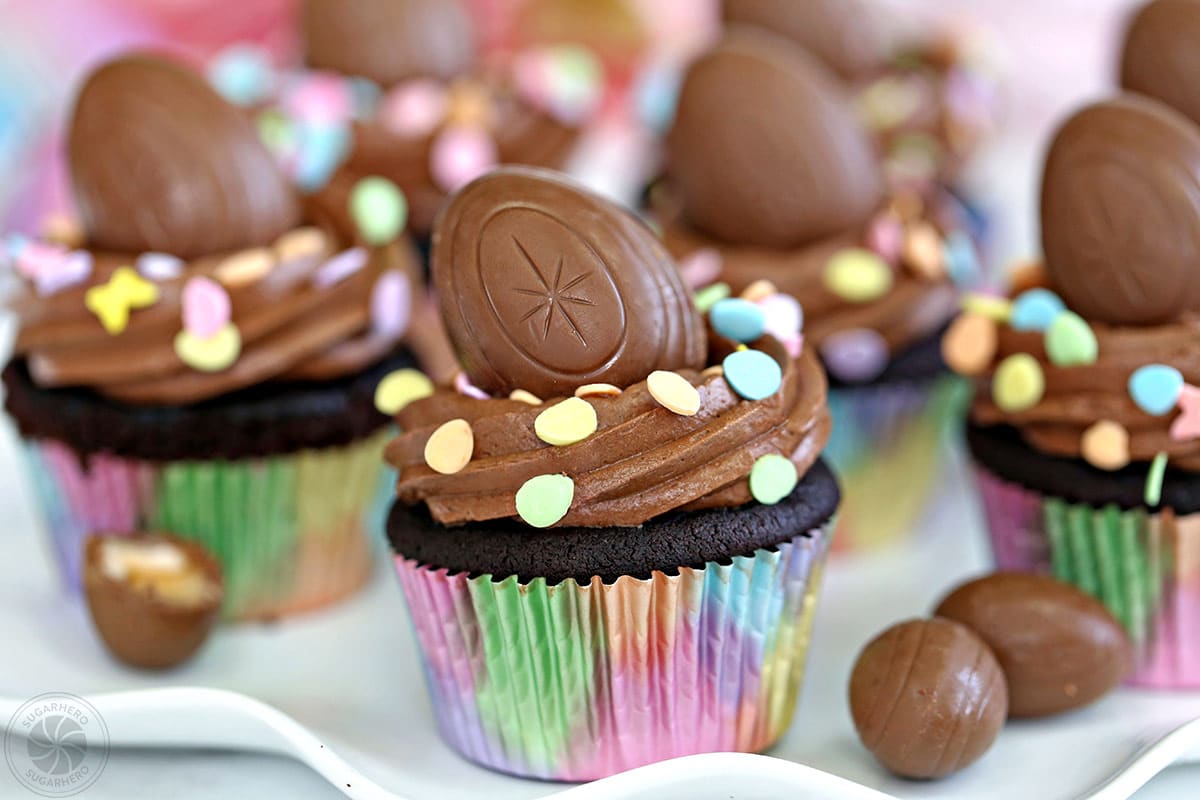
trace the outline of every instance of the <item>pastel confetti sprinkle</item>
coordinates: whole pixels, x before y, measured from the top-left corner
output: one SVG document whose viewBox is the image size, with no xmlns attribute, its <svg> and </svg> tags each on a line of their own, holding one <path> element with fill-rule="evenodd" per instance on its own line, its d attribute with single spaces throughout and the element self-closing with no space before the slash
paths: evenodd
<svg viewBox="0 0 1200 800">
<path fill-rule="evenodd" d="M 255 118 L 255 123 L 259 138 L 268 149 L 278 159 L 282 159 L 295 151 L 299 137 L 298 126 L 285 115 L 277 109 L 266 109 Z"/>
<path fill-rule="evenodd" d="M 754 303 L 760 303 L 768 298 L 778 294 L 778 290 L 774 283 L 765 279 L 759 279 L 748 285 L 740 294 L 741 299 Z"/>
<path fill-rule="evenodd" d="M 377 176 L 362 178 L 356 183 L 351 193 L 350 204 L 351 214 L 362 238 L 369 245 L 380 246 L 395 240 L 401 233 L 406 223 L 408 210 L 405 195 L 391 180 Z"/>
<path fill-rule="evenodd" d="M 1176 441 L 1186 441 L 1200 437 L 1200 388 L 1186 384 L 1181 391 L 1178 400 L 1178 405 L 1182 412 L 1171 425 L 1170 432 L 1171 438 Z"/>
<path fill-rule="evenodd" d="M 195 370 L 203 372 L 220 372 L 232 366 L 240 355 L 242 343 L 240 333 L 233 323 L 228 323 L 212 336 L 204 338 L 197 337 L 185 329 L 177 334 L 174 341 L 175 352 L 184 363 Z"/>
<path fill-rule="evenodd" d="M 447 125 L 473 127 L 483 130 L 491 129 L 495 121 L 495 110 L 490 91 L 478 82 L 470 79 L 458 79 L 450 87 L 446 117 Z"/>
<path fill-rule="evenodd" d="M 1060 314 L 1066 310 L 1064 302 L 1054 293 L 1046 289 L 1036 288 L 1022 293 L 1013 302 L 1009 323 L 1015 331 L 1045 331 Z"/>
<path fill-rule="evenodd" d="M 1163 486 L 1168 459 L 1168 453 L 1161 452 L 1156 455 L 1151 464 L 1147 477 L 1144 494 L 1144 499 L 1147 506 L 1156 507 L 1161 502 Z"/>
<path fill-rule="evenodd" d="M 1013 306 L 1007 298 L 978 293 L 968 293 L 961 299 L 961 306 L 966 312 L 986 317 L 1000 323 L 1006 323 L 1010 320 Z"/>
<path fill-rule="evenodd" d="M 757 301 L 765 316 L 766 332 L 781 340 L 797 336 L 803 330 L 804 318 L 802 306 L 796 298 L 790 295 L 778 293 L 763 298 Z"/>
<path fill-rule="evenodd" d="M 41 224 L 41 235 L 46 239 L 68 248 L 78 248 L 84 244 L 86 236 L 81 224 L 76 218 L 64 213 L 52 212 L 45 217 Z"/>
<path fill-rule="evenodd" d="M 405 82 L 388 92 L 380 105 L 379 118 L 382 124 L 395 135 L 406 138 L 423 138 L 433 133 L 445 115 L 447 106 L 447 92 L 441 84 L 431 79 L 420 79 Z"/>
<path fill-rule="evenodd" d="M 439 426 L 431 435 L 427 441 L 424 450 L 424 462 L 434 471 L 445 475 L 456 474 L 466 467 L 473 454 L 474 441 L 472 428 L 465 419 L 453 419 Z"/>
<path fill-rule="evenodd" d="M 340 76 L 330 73 L 308 73 L 285 92 L 283 106 L 289 115 L 309 126 L 327 126 L 345 124 L 353 118 L 354 104 L 348 83 Z"/>
<path fill-rule="evenodd" d="M 214 277 L 226 287 L 237 288 L 255 283 L 265 277 L 275 265 L 275 258 L 271 250 L 264 248 L 255 248 L 242 251 L 228 257 L 216 266 L 213 273 Z"/>
<path fill-rule="evenodd" d="M 229 295 L 219 283 L 207 277 L 199 276 L 189 279 L 183 288 L 181 298 L 184 329 L 197 339 L 207 339 L 214 336 L 230 322 L 232 309 Z"/>
<path fill-rule="evenodd" d="M 693 301 L 697 311 L 703 315 L 708 313 L 717 302 L 730 297 L 732 293 L 729 285 L 723 282 L 710 285 L 695 293 Z"/>
<path fill-rule="evenodd" d="M 711 248 L 703 248 L 688 255 L 679 262 L 678 269 L 686 284 L 693 290 L 697 290 L 714 282 L 720 275 L 723 264 L 723 258 L 718 250 Z"/>
<path fill-rule="evenodd" d="M 752 401 L 762 400 L 778 391 L 782 383 L 782 370 L 779 364 L 770 356 L 760 351 L 747 349 L 733 353 L 726 357 L 722 363 L 725 379 L 739 396 Z"/>
<path fill-rule="evenodd" d="M 1109 420 L 1101 420 L 1090 426 L 1081 437 L 1081 454 L 1089 464 L 1103 470 L 1114 471 L 1124 468 L 1130 463 L 1129 434 L 1122 424 Z"/>
<path fill-rule="evenodd" d="M 541 405 L 543 401 L 532 393 L 522 389 L 512 390 L 508 399 L 518 402 L 533 406 Z"/>
<path fill-rule="evenodd" d="M 273 245 L 273 249 L 280 263 L 288 263 L 305 259 L 316 259 L 323 258 L 327 253 L 329 242 L 327 235 L 320 228 L 310 227 L 304 227 L 289 231 L 278 238 Z"/>
<path fill-rule="evenodd" d="M 659 370 L 651 373 L 647 379 L 647 387 L 652 397 L 661 405 L 676 414 L 683 416 L 693 416 L 698 413 L 700 406 L 700 398 L 698 390 L 686 379 L 674 372 Z"/>
<path fill-rule="evenodd" d="M 764 505 L 774 505 L 790 495 L 797 485 L 799 478 L 795 465 L 787 458 L 778 454 L 768 454 L 757 459 L 749 474 L 749 488 L 754 499 Z"/>
<path fill-rule="evenodd" d="M 494 140 L 486 130 L 472 126 L 453 126 L 443 130 L 434 141 L 430 153 L 430 168 L 434 179 L 445 192 L 454 192 L 492 168 L 498 163 L 498 154 Z"/>
<path fill-rule="evenodd" d="M 294 180 L 302 190 L 311 192 L 319 189 L 326 184 L 337 168 L 348 155 L 352 144 L 352 131 L 347 123 L 327 123 L 318 125 L 304 124 L 296 128 L 296 151 L 291 163 Z"/>
<path fill-rule="evenodd" d="M 453 383 L 456 392 L 464 396 L 470 397 L 474 399 L 485 400 L 490 399 L 490 395 L 472 384 L 465 372 L 458 372 L 455 377 Z"/>
<path fill-rule="evenodd" d="M 556 446 L 567 446 L 586 439 L 597 430 L 598 422 L 595 410 L 587 401 L 577 397 L 571 397 L 552 406 L 541 412 L 534 421 L 535 434 L 545 443 Z"/>
<path fill-rule="evenodd" d="M 664 65 L 654 64 L 642 70 L 633 89 L 634 101 L 638 119 L 652 131 L 661 132 L 669 125 L 674 115 L 679 88 L 678 70 L 668 68 Z"/>
<path fill-rule="evenodd" d="M 905 239 L 903 257 L 905 264 L 917 275 L 927 280 L 935 281 L 941 279 L 946 273 L 946 264 L 944 258 L 942 237 L 934 227 L 926 223 L 919 223 L 908 230 Z"/>
<path fill-rule="evenodd" d="M 405 368 L 390 373 L 382 379 L 375 389 L 374 400 L 375 406 L 382 413 L 389 416 L 395 415 L 412 402 L 431 396 L 434 392 L 434 384 L 426 375 L 415 369 Z"/>
<path fill-rule="evenodd" d="M 516 511 L 523 521 L 535 528 L 547 528 L 559 522 L 568 512 L 574 497 L 575 485 L 573 480 L 565 475 L 542 475 L 530 479 L 524 483 L 515 496 Z"/>
<path fill-rule="evenodd" d="M 367 264 L 369 255 L 366 249 L 361 247 L 355 247 L 338 254 L 321 266 L 314 274 L 312 280 L 313 284 L 319 288 L 328 288 L 348 278 L 358 272 Z"/>
<path fill-rule="evenodd" d="M 218 54 L 208 68 L 208 80 L 216 90 L 232 103 L 245 106 L 255 105 L 267 99 L 273 91 L 274 75 L 268 55 L 263 49 L 249 44 L 239 44 L 230 47 Z"/>
<path fill-rule="evenodd" d="M 86 251 L 69 251 L 60 245 L 35 242 L 28 242 L 18 246 L 14 261 L 16 271 L 33 282 L 38 295 L 48 296 L 84 282 L 91 276 L 93 269 L 93 257 Z"/>
<path fill-rule="evenodd" d="M 763 335 L 766 329 L 766 316 L 762 309 L 754 303 L 740 298 L 726 298 L 715 303 L 709 313 L 709 319 L 714 331 L 718 334 L 733 341 L 745 343 L 754 341 Z"/>
<path fill-rule="evenodd" d="M 527 101 L 566 124 L 573 125 L 583 122 L 598 105 L 603 95 L 603 66 L 589 49 L 575 44 L 556 44 L 519 53 L 513 60 L 513 76 L 518 91 Z"/>
<path fill-rule="evenodd" d="M 898 264 L 903 250 L 905 239 L 905 233 L 902 221 L 892 213 L 884 213 L 874 218 L 869 225 L 866 234 L 866 241 L 869 248 L 890 264 Z"/>
<path fill-rule="evenodd" d="M 577 388 L 573 394 L 577 397 L 614 397 L 622 394 L 622 389 L 614 385 L 606 383 L 594 383 L 584 385 Z"/>
<path fill-rule="evenodd" d="M 144 277 L 153 281 L 169 281 L 179 278 L 183 273 L 185 266 L 184 260 L 169 254 L 153 252 L 148 252 L 140 255 L 135 262 L 135 269 Z"/>
<path fill-rule="evenodd" d="M 408 276 L 400 270 L 386 270 L 376 281 L 371 293 L 370 300 L 371 327 L 373 332 L 378 335 L 397 339 L 404 335 L 411 320 L 412 298 L 411 282 Z"/>
<path fill-rule="evenodd" d="M 132 267 L 124 266 L 116 269 L 107 283 L 91 287 L 86 293 L 85 306 L 95 314 L 106 331 L 112 335 L 117 335 L 124 331 L 127 326 L 131 310 L 145 308 L 153 305 L 159 300 L 160 294 L 158 286 L 142 278 Z"/>
<path fill-rule="evenodd" d="M 993 378 L 992 389 L 993 400 L 1000 409 L 1007 412 L 1020 412 L 1033 407 L 1042 399 L 1045 387 L 1044 375 L 1038 362 L 1031 354 L 1019 353 L 1007 357 L 1000 364 Z"/>
<path fill-rule="evenodd" d="M 881 257 L 868 250 L 853 248 L 840 251 L 831 258 L 826 267 L 824 274 L 824 284 L 831 293 L 848 302 L 855 303 L 867 303 L 878 299 L 889 292 L 893 283 L 893 274 L 891 269 Z"/>
<path fill-rule="evenodd" d="M 824 364 L 831 375 L 843 383 L 862 383 L 870 381 L 882 374 L 890 360 L 890 352 L 886 339 L 877 331 L 867 328 L 853 328 L 830 335 L 820 345 L 820 351 Z"/>
<path fill-rule="evenodd" d="M 708 378 L 711 377 L 723 377 L 724 373 L 724 368 L 720 365 L 714 365 L 706 368 L 700 373 L 702 377 Z"/>
<path fill-rule="evenodd" d="M 943 253 L 946 272 L 954 283 L 961 287 L 968 287 L 978 283 L 981 276 L 982 270 L 974 243 L 968 235 L 961 231 L 953 231 L 946 236 L 943 245 Z"/>
<path fill-rule="evenodd" d="M 1058 315 L 1046 330 L 1044 342 L 1049 361 L 1058 366 L 1065 367 L 1086 365 L 1095 363 L 1098 356 L 1098 342 L 1090 325 L 1078 315 L 1072 312 L 1066 311 Z"/>
<path fill-rule="evenodd" d="M 793 334 L 793 335 L 781 337 L 779 339 L 789 357 L 794 359 L 799 357 L 803 351 L 804 341 L 804 336 L 801 334 Z"/>
<path fill-rule="evenodd" d="M 943 358 L 949 368 L 960 375 L 973 376 L 982 374 L 991 364 L 996 354 L 998 346 L 998 326 L 994 320 L 986 316 L 974 313 L 965 313 L 957 318 L 948 329 L 941 342 L 941 350 Z"/>
<path fill-rule="evenodd" d="M 1128 391 L 1137 406 L 1146 413 L 1155 416 L 1165 415 L 1176 406 L 1181 396 L 1185 384 L 1182 374 L 1175 368 L 1161 364 L 1152 364 L 1138 369 L 1131 376 L 1128 383 Z"/>
</svg>

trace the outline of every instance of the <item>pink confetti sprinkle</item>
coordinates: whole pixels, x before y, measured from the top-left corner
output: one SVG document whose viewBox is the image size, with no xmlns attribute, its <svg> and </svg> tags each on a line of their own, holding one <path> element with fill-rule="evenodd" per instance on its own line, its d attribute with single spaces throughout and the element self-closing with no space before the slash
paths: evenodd
<svg viewBox="0 0 1200 800">
<path fill-rule="evenodd" d="M 221 285 L 212 279 L 202 276 L 189 279 L 182 291 L 182 312 L 184 329 L 199 340 L 206 340 L 215 335 L 231 320 L 231 303 L 229 295 Z"/>
<path fill-rule="evenodd" d="M 438 82 L 428 79 L 420 79 L 406 82 L 391 90 L 382 101 L 379 117 L 383 125 L 395 135 L 412 138 L 420 138 L 432 134 L 445 115 L 448 99 L 446 89 Z"/>
<path fill-rule="evenodd" d="M 313 275 L 313 284 L 319 288 L 327 288 L 336 284 L 356 273 L 366 265 L 368 258 L 368 253 L 366 249 L 361 247 L 355 247 L 338 254 L 321 266 Z"/>
<path fill-rule="evenodd" d="M 495 143 L 487 131 L 479 127 L 459 125 L 447 128 L 434 140 L 430 154 L 432 175 L 440 187 L 447 192 L 455 191 L 494 167 L 498 162 L 498 155 Z"/>
<path fill-rule="evenodd" d="M 410 282 L 407 275 L 397 270 L 388 270 L 377 280 L 371 294 L 370 303 L 372 327 L 376 334 L 397 339 L 405 333 L 410 322 L 412 307 L 412 295 Z"/>
<path fill-rule="evenodd" d="M 803 350 L 804 340 L 803 334 L 797 333 L 790 336 L 779 338 L 785 350 L 791 358 L 798 358 L 801 354 Z"/>
<path fill-rule="evenodd" d="M 471 384 L 465 372 L 458 372 L 454 379 L 454 388 L 458 393 L 471 398 L 483 400 L 490 399 L 490 395 Z"/>
<path fill-rule="evenodd" d="M 716 281 L 720 275 L 723 263 L 722 255 L 714 248 L 704 248 L 690 254 L 680 261 L 678 269 L 685 282 L 691 289 L 696 290 L 706 286 Z"/>
<path fill-rule="evenodd" d="M 867 232 L 867 246 L 890 264 L 894 265 L 898 264 L 903 250 L 905 233 L 903 225 L 900 220 L 891 214 L 881 214 L 872 220 Z"/>
<path fill-rule="evenodd" d="M 826 367 L 835 378 L 847 383 L 863 383 L 878 377 L 888 365 L 890 357 L 886 340 L 875 330 L 863 328 L 855 328 L 833 334 L 824 341 L 820 348 Z"/>
<path fill-rule="evenodd" d="M 803 311 L 799 302 L 793 296 L 778 293 L 758 300 L 757 305 L 763 310 L 766 320 L 766 331 L 781 341 L 799 334 L 803 326 Z"/>
<path fill-rule="evenodd" d="M 531 50 L 519 53 L 513 60 L 512 69 L 513 82 L 519 95 L 529 103 L 544 110 L 552 103 L 551 65 L 549 56 L 543 50 Z"/>
<path fill-rule="evenodd" d="M 93 259 L 90 253 L 83 251 L 69 251 L 60 246 L 36 242 L 31 242 L 21 248 L 16 257 L 14 266 L 17 272 L 33 282 L 37 293 L 44 296 L 51 295 L 70 287 L 80 284 L 89 278 L 93 269 Z"/>
<path fill-rule="evenodd" d="M 327 73 L 318 73 L 307 76 L 289 91 L 285 100 L 285 107 L 290 115 L 313 125 L 325 125 L 345 123 L 353 118 L 353 99 L 347 82 L 339 76 Z"/>
<path fill-rule="evenodd" d="M 1170 437 L 1176 441 L 1186 441 L 1200 437 L 1200 388 L 1185 384 L 1178 399 L 1178 404 L 1182 412 L 1173 423 L 1170 429 Z"/>
<path fill-rule="evenodd" d="M 165 281 L 177 278 L 182 275 L 185 265 L 183 261 L 177 257 L 164 253 L 148 252 L 139 256 L 135 263 L 135 267 L 142 276 L 153 281 Z"/>
</svg>

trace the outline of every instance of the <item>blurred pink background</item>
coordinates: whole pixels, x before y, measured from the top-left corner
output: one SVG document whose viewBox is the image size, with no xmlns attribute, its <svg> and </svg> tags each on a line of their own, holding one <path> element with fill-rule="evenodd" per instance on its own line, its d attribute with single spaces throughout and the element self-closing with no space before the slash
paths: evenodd
<svg viewBox="0 0 1200 800">
<path fill-rule="evenodd" d="M 0 230 L 33 231 L 47 212 L 67 206 L 58 130 L 79 77 L 92 63 L 130 46 L 168 48 L 200 63 L 229 43 L 249 39 L 267 47 L 276 59 L 285 61 L 295 56 L 291 22 L 297 0 L 10 0 L 0 3 L 0 175 Z M 892 8 L 903 25 L 918 28 L 932 20 L 964 21 L 984 31 L 1006 83 L 1006 107 L 1003 129 L 972 170 L 968 184 L 996 218 L 996 259 L 1027 256 L 1036 250 L 1036 225 L 1031 213 L 1038 179 L 1040 153 L 1057 120 L 1080 103 L 1109 91 L 1113 83 L 1115 52 L 1125 16 L 1138 0 L 1041 0 L 1035 3 L 1006 0 L 875 0 Z M 714 31 L 715 0 L 625 0 L 641 18 L 651 44 L 646 61 L 682 61 Z M 490 47 L 503 47 L 512 15 L 523 0 L 473 0 L 483 40 Z"/>
</svg>

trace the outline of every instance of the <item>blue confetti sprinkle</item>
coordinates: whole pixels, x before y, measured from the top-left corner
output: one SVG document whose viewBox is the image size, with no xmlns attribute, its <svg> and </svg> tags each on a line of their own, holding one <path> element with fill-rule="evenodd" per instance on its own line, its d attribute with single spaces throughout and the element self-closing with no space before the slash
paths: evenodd
<svg viewBox="0 0 1200 800">
<path fill-rule="evenodd" d="M 1045 331 L 1066 308 L 1065 303 L 1054 293 L 1044 288 L 1036 288 L 1024 292 L 1014 300 L 1009 323 L 1015 331 Z"/>
</svg>

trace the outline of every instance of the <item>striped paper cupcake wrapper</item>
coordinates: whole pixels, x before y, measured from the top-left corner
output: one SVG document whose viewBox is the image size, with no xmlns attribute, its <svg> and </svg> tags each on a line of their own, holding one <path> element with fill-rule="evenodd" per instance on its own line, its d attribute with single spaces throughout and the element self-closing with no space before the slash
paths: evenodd
<svg viewBox="0 0 1200 800">
<path fill-rule="evenodd" d="M 833 420 L 833 429 L 824 454 L 842 480 L 843 492 L 835 549 L 858 550 L 880 548 L 903 541 L 911 532 L 935 492 L 947 433 L 951 429 L 955 406 L 964 396 L 964 381 L 954 376 L 944 376 L 928 382 L 832 389 L 829 393 L 829 406 Z"/>
<path fill-rule="evenodd" d="M 387 429 L 344 447 L 301 451 L 267 458 L 232 461 L 150 462 L 97 454 L 83 460 L 64 443 L 50 440 L 26 440 L 24 448 L 40 506 L 67 584 L 77 590 L 81 584 L 81 564 L 85 541 L 94 533 L 118 534 L 140 531 L 166 531 L 204 545 L 222 564 L 226 596 L 223 612 L 230 619 L 270 618 L 320 607 L 346 596 L 366 582 L 373 562 L 374 534 L 380 528 L 392 490 L 380 456 L 391 431 Z"/>
<path fill-rule="evenodd" d="M 1177 517 L 1169 508 L 1154 513 L 1144 508 L 1123 510 L 1114 505 L 1099 508 L 1044 495 L 1007 482 L 979 467 L 978 476 L 996 562 L 1001 570 L 1046 572 L 1099 598 L 1127 630 L 1135 646 L 1138 662 L 1130 683 L 1154 688 L 1200 688 L 1200 513 Z"/>
<path fill-rule="evenodd" d="M 584 586 L 572 579 L 550 586 L 542 578 L 523 585 L 515 578 L 467 577 L 396 556 L 395 563 L 415 627 L 439 729 L 449 744 L 470 760 L 507 773 L 553 780 L 586 781 L 676 756 L 719 751 L 758 752 L 772 745 L 789 728 L 800 689 L 820 575 L 831 531 L 826 526 L 754 555 L 641 579 L 626 576 L 607 586 L 598 577 Z"/>
</svg>

